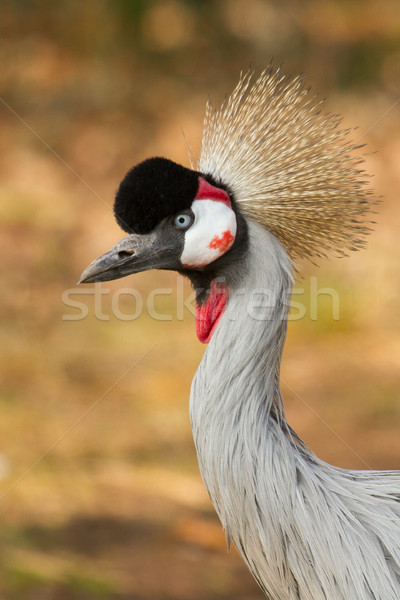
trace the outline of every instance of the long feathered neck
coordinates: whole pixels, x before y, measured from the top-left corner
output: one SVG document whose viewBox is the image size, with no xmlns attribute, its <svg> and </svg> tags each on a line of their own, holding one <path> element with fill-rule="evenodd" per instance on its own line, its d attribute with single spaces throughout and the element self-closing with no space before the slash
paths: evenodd
<svg viewBox="0 0 400 600">
<path fill-rule="evenodd" d="M 258 398 L 260 415 L 267 419 L 271 416 L 279 422 L 285 431 L 287 427 L 280 393 L 279 380 L 280 362 L 287 329 L 287 316 L 289 308 L 292 285 L 292 265 L 284 249 L 274 236 L 254 222 L 248 221 L 249 236 L 248 251 L 240 264 L 236 263 L 229 269 L 225 270 L 223 277 L 229 289 L 229 302 L 206 351 L 201 368 L 202 372 L 209 372 L 209 382 L 202 384 L 213 386 L 213 395 L 224 396 L 224 390 L 233 386 L 237 405 L 233 409 L 239 411 L 245 409 L 242 404 L 246 397 Z M 225 408 L 230 413 L 232 407 L 229 400 Z"/>
<path fill-rule="evenodd" d="M 283 517 L 278 513 L 286 498 L 294 494 L 296 483 L 296 465 L 293 456 L 306 451 L 290 428 L 285 419 L 279 384 L 280 362 L 285 339 L 292 282 L 292 265 L 284 249 L 274 236 L 254 222 L 249 221 L 249 240 L 247 253 L 241 263 L 224 273 L 229 290 L 229 301 L 193 381 L 190 404 L 192 426 L 201 473 L 226 533 L 228 543 L 232 539 L 246 561 L 261 587 L 265 590 L 265 576 L 259 573 L 257 565 L 249 554 L 247 540 L 252 538 L 257 546 L 256 554 L 262 557 L 265 551 L 273 564 L 285 564 L 284 547 L 279 540 L 279 522 Z M 256 521 L 263 515 L 273 524 L 269 531 Z M 265 532 L 263 541 L 255 539 L 256 531 Z M 278 589 L 278 584 L 271 580 L 267 589 Z M 253 532 L 247 530 L 249 523 L 254 528 Z"/>
<path fill-rule="evenodd" d="M 251 464 L 255 457 L 267 456 L 282 468 L 281 463 L 286 452 L 279 456 L 280 438 L 285 444 L 297 444 L 296 437 L 291 431 L 285 419 L 279 384 L 280 363 L 287 329 L 287 320 L 292 284 L 292 265 L 284 249 L 274 236 L 253 221 L 248 221 L 249 238 L 247 251 L 241 262 L 224 271 L 224 278 L 229 290 L 229 302 L 209 344 L 193 382 L 190 405 L 192 425 L 201 471 L 229 539 L 232 525 L 226 512 L 232 493 L 239 498 L 242 494 L 235 488 L 239 481 L 221 484 L 228 476 L 230 460 L 248 461 L 247 467 L 240 466 L 241 473 L 251 477 L 253 472 Z"/>
</svg>

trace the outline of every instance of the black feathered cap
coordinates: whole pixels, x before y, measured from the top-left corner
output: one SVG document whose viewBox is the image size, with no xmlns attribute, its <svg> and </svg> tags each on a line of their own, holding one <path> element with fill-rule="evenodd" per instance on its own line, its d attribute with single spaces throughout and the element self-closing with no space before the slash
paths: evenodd
<svg viewBox="0 0 400 600">
<path fill-rule="evenodd" d="M 128 172 L 122 181 L 117 192 L 114 205 L 114 212 L 118 225 L 127 232 L 141 234 L 148 233 L 162 220 L 168 216 L 172 216 L 190 207 L 196 195 L 199 185 L 199 173 L 193 171 L 165 158 L 156 157 L 145 160 L 134 167 Z"/>
</svg>

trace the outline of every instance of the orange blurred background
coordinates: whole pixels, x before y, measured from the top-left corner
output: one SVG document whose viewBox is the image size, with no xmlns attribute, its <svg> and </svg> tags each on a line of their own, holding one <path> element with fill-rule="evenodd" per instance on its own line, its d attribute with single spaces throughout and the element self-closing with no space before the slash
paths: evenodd
<svg viewBox="0 0 400 600">
<path fill-rule="evenodd" d="M 308 83 L 326 97 L 326 111 L 344 114 L 344 126 L 358 126 L 352 137 L 367 145 L 366 167 L 376 194 L 383 197 L 367 250 L 341 260 L 323 261 L 318 269 L 306 263 L 294 297 L 306 308 L 305 317 L 290 323 L 281 379 L 290 424 L 321 458 L 345 468 L 399 469 L 400 396 L 399 391 L 400 336 L 399 277 L 400 241 L 400 6 L 397 0 L 375 1 L 169 0 L 5 1 L 1 13 L 0 191 L 1 237 L 1 395 L 0 444 L 1 526 L 0 596 L 6 600 L 33 599 L 254 599 L 263 597 L 233 549 L 228 556 L 223 534 L 199 476 L 188 418 L 189 384 L 205 349 L 195 337 L 193 315 L 181 304 L 192 292 L 175 274 L 151 272 L 104 285 L 102 297 L 77 288 L 75 282 L 88 263 L 123 237 L 112 216 L 113 195 L 120 180 L 131 165 L 149 156 L 164 155 L 188 166 L 187 139 L 198 155 L 205 102 L 210 94 L 216 101 L 231 91 L 242 69 L 283 63 L 286 71 L 306 74 Z M 311 287 L 335 289 L 340 301 L 339 320 L 333 319 L 331 298 L 324 294 L 317 297 L 317 315 L 310 314 Z M 154 310 L 164 317 L 156 320 L 143 309 L 139 318 L 123 320 L 137 311 L 139 295 L 146 302 L 154 288 L 173 290 L 154 297 Z M 75 319 L 80 310 L 68 304 L 71 298 L 87 307 L 87 318 Z"/>
</svg>

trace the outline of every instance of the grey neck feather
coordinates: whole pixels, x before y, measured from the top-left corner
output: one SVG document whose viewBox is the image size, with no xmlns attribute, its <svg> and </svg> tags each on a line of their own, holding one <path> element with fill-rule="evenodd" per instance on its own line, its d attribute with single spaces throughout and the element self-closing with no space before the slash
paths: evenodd
<svg viewBox="0 0 400 600">
<path fill-rule="evenodd" d="M 226 533 L 228 545 L 232 539 L 261 587 L 271 600 L 397 600 L 400 596 L 399 538 L 400 532 L 400 478 L 398 473 L 345 471 L 323 463 L 308 451 L 286 422 L 279 388 L 279 368 L 286 331 L 292 281 L 292 265 L 283 248 L 273 236 L 254 222 L 249 221 L 249 249 L 242 263 L 231 268 L 224 274 L 230 290 L 228 303 L 193 381 L 190 404 L 191 420 L 201 473 Z"/>
</svg>

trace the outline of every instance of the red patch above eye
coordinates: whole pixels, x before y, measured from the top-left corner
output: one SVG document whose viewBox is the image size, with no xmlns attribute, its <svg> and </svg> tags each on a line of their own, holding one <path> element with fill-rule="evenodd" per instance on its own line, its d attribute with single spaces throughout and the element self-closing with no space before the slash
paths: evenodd
<svg viewBox="0 0 400 600">
<path fill-rule="evenodd" d="M 200 200 L 205 199 L 220 202 L 231 208 L 231 204 L 230 199 L 228 194 L 225 190 L 216 187 L 212 185 L 205 180 L 201 177 L 199 177 L 199 187 L 196 196 L 193 200 Z"/>
<path fill-rule="evenodd" d="M 222 253 L 227 251 L 230 247 L 234 241 L 234 237 L 229 230 L 225 230 L 221 236 L 216 235 L 211 241 L 208 246 L 211 249 L 218 249 Z"/>
</svg>

